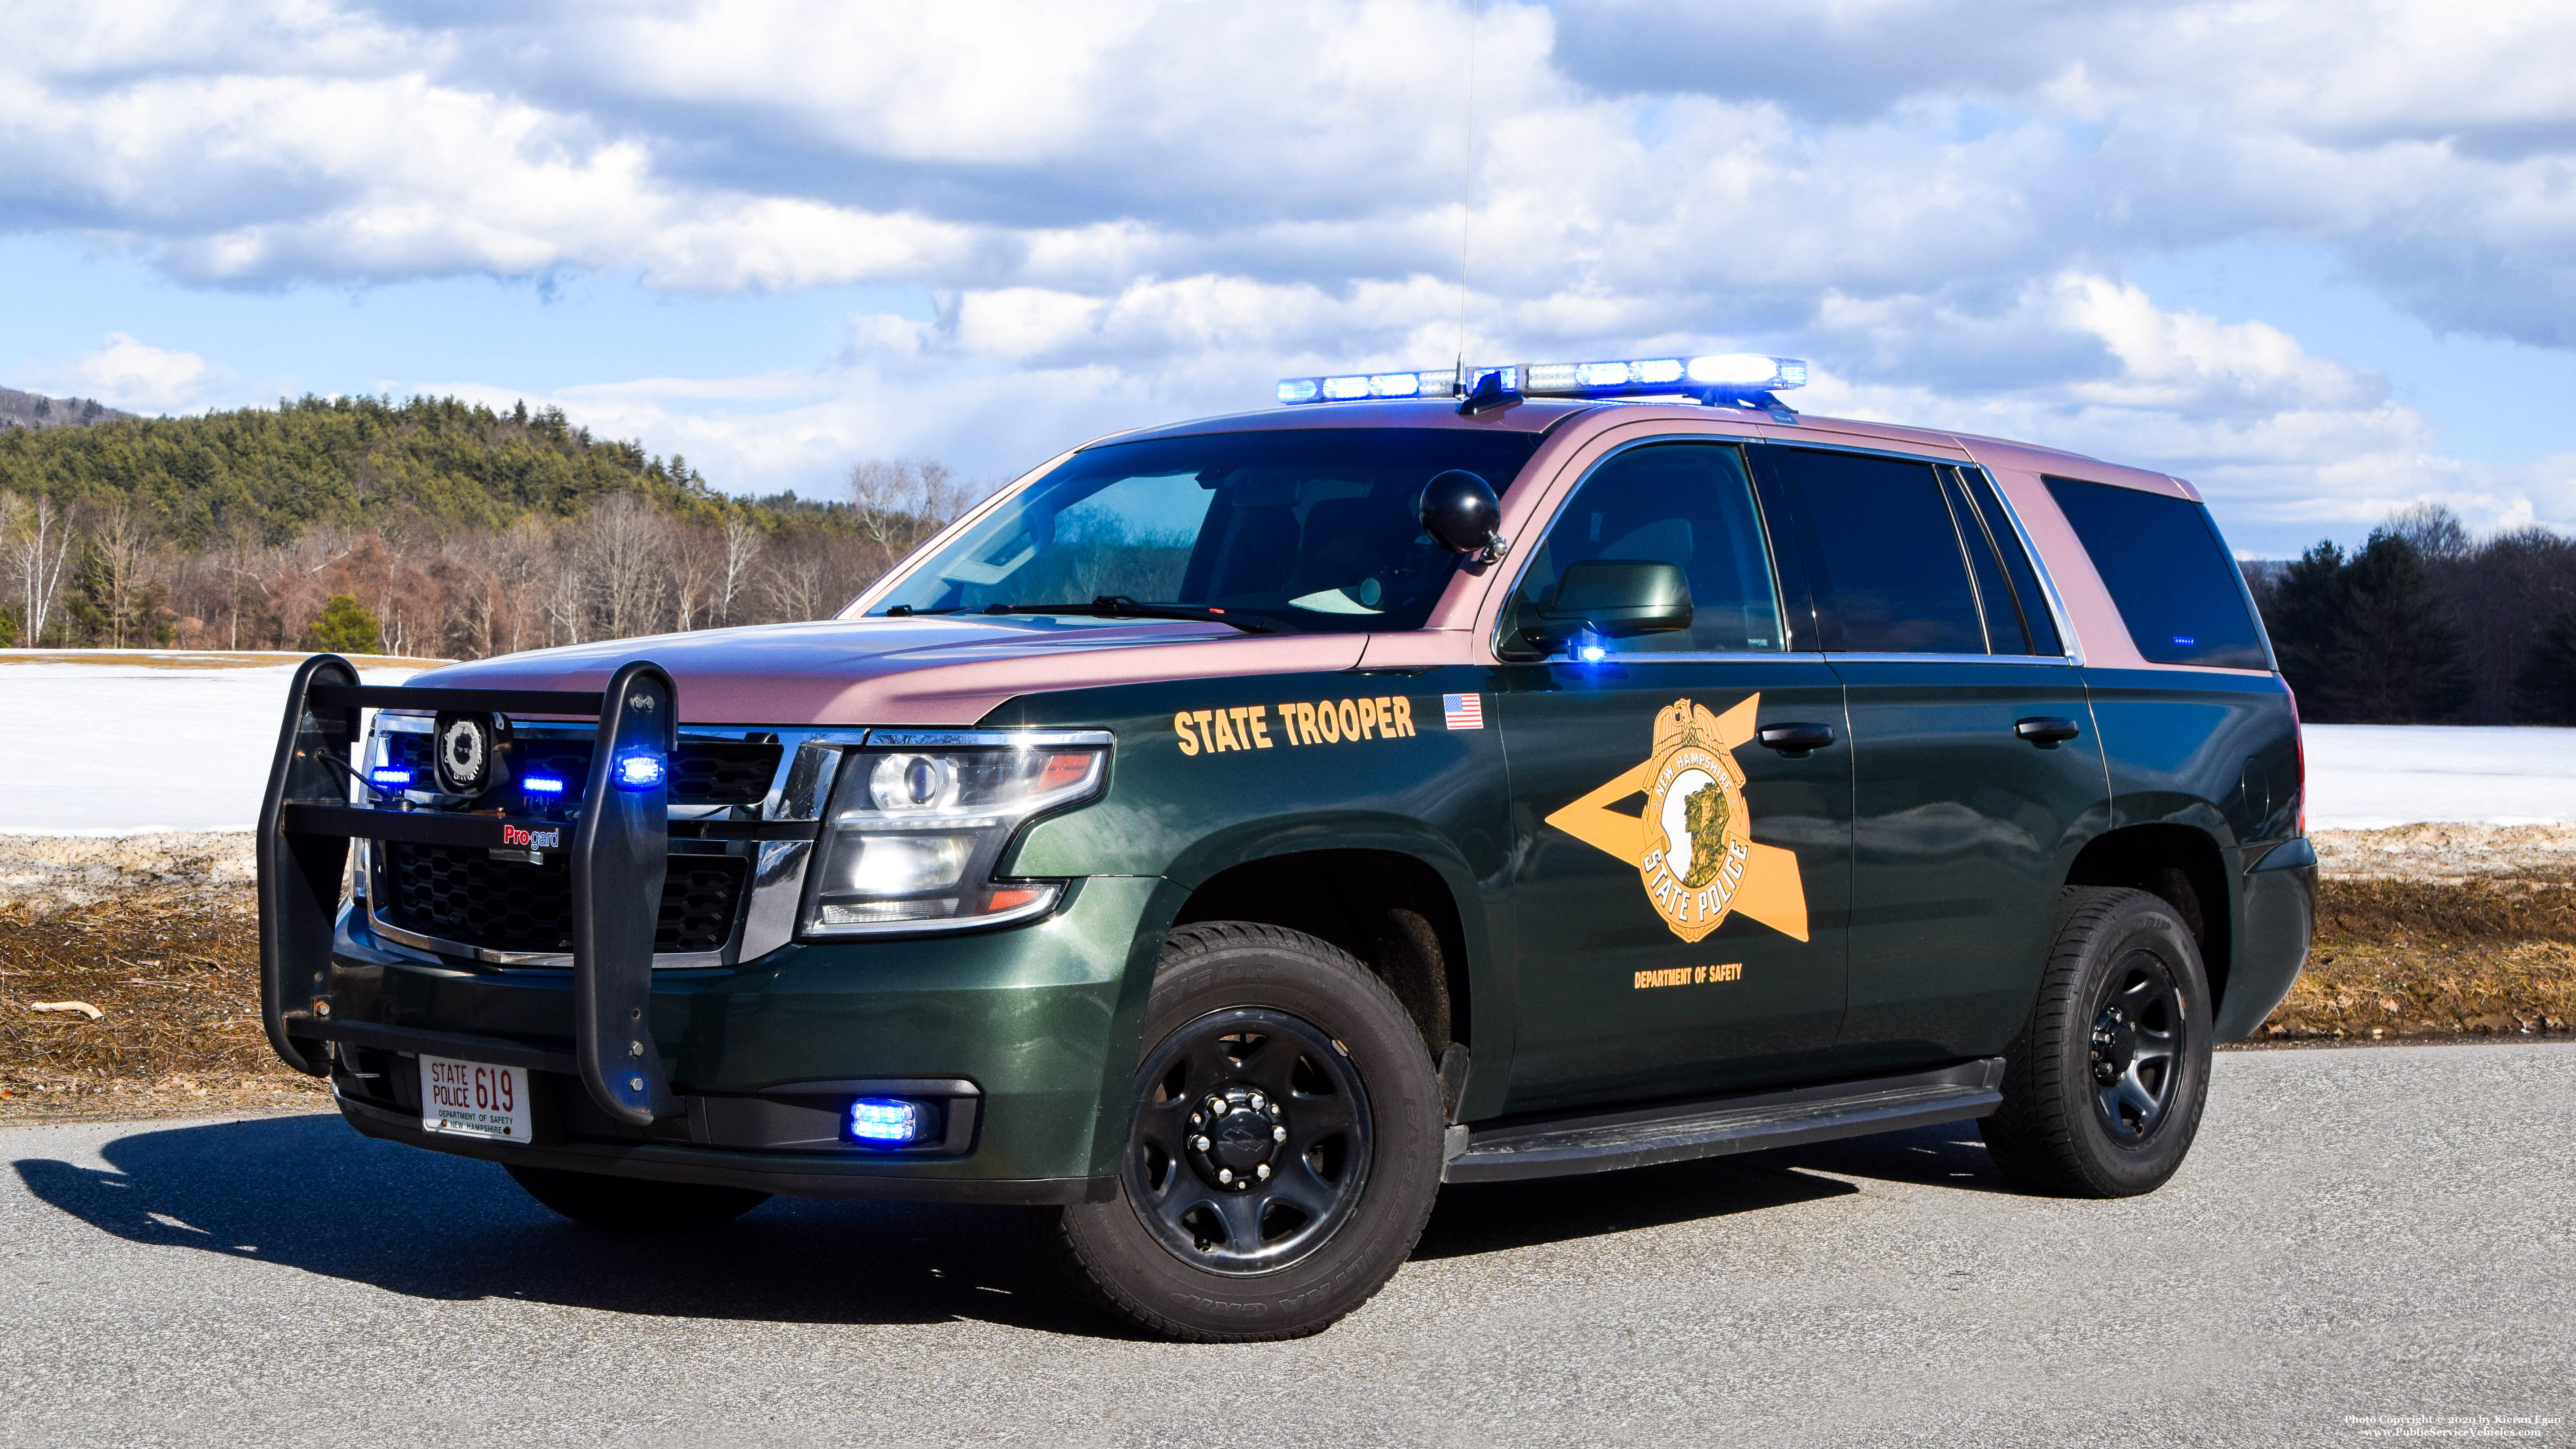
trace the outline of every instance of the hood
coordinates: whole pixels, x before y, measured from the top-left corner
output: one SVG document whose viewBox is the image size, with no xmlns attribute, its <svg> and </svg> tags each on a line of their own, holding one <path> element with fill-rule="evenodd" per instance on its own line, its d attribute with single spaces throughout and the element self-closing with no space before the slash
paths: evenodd
<svg viewBox="0 0 2576 1449">
<path fill-rule="evenodd" d="M 673 675 L 683 724 L 802 726 L 839 725 L 971 726 L 1015 695 L 1174 679 L 1347 669 L 1358 663 L 1367 634 L 1249 635 L 1222 625 L 1156 621 L 1071 623 L 1035 618 L 966 617 L 852 619 L 683 633 L 561 647 L 450 666 L 415 676 L 414 686 L 481 689 L 599 690 L 626 661 L 649 659 Z"/>
</svg>

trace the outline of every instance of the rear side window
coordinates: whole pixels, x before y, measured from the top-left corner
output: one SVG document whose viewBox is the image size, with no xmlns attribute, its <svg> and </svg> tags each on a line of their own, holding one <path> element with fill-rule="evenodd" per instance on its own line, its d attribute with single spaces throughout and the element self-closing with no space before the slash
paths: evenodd
<svg viewBox="0 0 2576 1449">
<path fill-rule="evenodd" d="M 2116 486 L 2050 476 L 2043 480 L 2090 556 L 2142 656 L 2154 662 L 2262 669 L 2271 667 L 2236 565 L 2203 506 L 2189 500 Z"/>
<path fill-rule="evenodd" d="M 1973 469 L 1960 469 L 1956 475 L 1974 506 L 1974 521 L 1981 524 L 1986 535 L 2000 557 L 2012 586 L 2014 602 L 2023 628 L 2023 638 L 2031 655 L 2062 656 L 2065 650 L 2036 573 L 2007 514 L 1983 472 Z M 1998 652 L 2007 652 L 1998 644 Z"/>
<path fill-rule="evenodd" d="M 1821 648 L 1828 651 L 1986 654 L 1988 644 L 1978 598 L 1941 480 L 1931 465 L 1884 457 L 1784 449 L 1783 463 L 1799 502 L 1799 553 L 1816 611 Z"/>
</svg>

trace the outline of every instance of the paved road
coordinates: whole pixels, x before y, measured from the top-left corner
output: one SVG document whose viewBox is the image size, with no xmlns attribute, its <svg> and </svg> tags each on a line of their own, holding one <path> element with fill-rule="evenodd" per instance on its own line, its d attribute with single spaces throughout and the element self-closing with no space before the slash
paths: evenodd
<svg viewBox="0 0 2576 1449">
<path fill-rule="evenodd" d="M 2187 1170 L 2157 1196 L 2120 1203 L 2062 1203 L 2006 1193 L 1970 1133 L 1941 1129 L 1583 1181 L 1450 1191 L 1418 1256 L 1363 1313 L 1318 1340 L 1254 1347 L 1175 1347 L 1111 1334 L 1046 1291 L 1007 1212 L 775 1202 L 729 1229 L 677 1243 L 609 1240 L 555 1222 L 491 1167 L 362 1140 L 329 1116 L 0 1130 L 0 1413 L 0 1444 L 1075 1443 L 1085 1444 L 2348 1443 L 2365 1437 L 2346 1415 L 2544 1415 L 2558 1420 L 2534 1443 L 2576 1443 L 2576 1046 L 2512 1045 L 2222 1055 L 2207 1127 Z"/>
</svg>

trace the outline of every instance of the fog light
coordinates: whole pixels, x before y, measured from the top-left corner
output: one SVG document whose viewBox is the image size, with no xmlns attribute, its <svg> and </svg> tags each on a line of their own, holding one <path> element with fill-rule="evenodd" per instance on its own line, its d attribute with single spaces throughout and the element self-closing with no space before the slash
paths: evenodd
<svg viewBox="0 0 2576 1449">
<path fill-rule="evenodd" d="M 847 1120 L 848 1135 L 857 1142 L 881 1145 L 898 1145 L 928 1139 L 936 1131 L 934 1114 L 928 1103 L 889 1098 L 860 1098 L 850 1105 Z"/>
</svg>

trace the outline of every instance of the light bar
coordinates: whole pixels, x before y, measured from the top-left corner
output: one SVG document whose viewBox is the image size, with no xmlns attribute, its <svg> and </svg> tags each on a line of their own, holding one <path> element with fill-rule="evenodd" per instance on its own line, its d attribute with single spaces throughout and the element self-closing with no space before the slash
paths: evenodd
<svg viewBox="0 0 2576 1449">
<path fill-rule="evenodd" d="M 523 790 L 532 794 L 558 795 L 566 791 L 566 782 L 559 778 L 536 775 L 524 776 L 521 782 Z"/>
<path fill-rule="evenodd" d="M 1456 395 L 1456 370 L 1444 368 L 1431 370 L 1280 379 L 1276 394 L 1279 403 L 1290 405 L 1330 401 L 1381 399 L 1450 398 Z"/>
<path fill-rule="evenodd" d="M 412 771 L 406 768 L 394 768 L 386 767 L 369 770 L 368 778 L 374 785 L 393 788 L 408 788 L 412 779 Z"/>
<path fill-rule="evenodd" d="M 862 1143 L 896 1145 L 927 1139 L 934 1131 L 932 1111 L 926 1103 L 892 1098 L 861 1098 L 851 1102 L 847 1117 L 847 1131 L 851 1138 Z"/>
<path fill-rule="evenodd" d="M 620 756 L 615 760 L 614 781 L 619 788 L 636 791 L 649 790 L 662 785 L 666 775 L 665 762 L 658 756 L 639 754 Z"/>
<path fill-rule="evenodd" d="M 1708 402 L 1713 394 L 1733 397 L 1805 386 L 1808 367 L 1802 360 L 1749 354 L 1730 354 L 1695 357 L 1567 363 L 1530 364 L 1525 370 L 1527 384 L 1520 390 L 1533 395 L 1596 397 L 1647 394 L 1690 393 Z"/>
<path fill-rule="evenodd" d="M 1768 393 L 1805 386 L 1809 368 L 1803 360 L 1752 354 L 1720 354 L 1703 356 L 1466 368 L 1463 388 L 1456 370 L 1318 376 L 1280 379 L 1275 396 L 1283 404 L 1410 398 L 1453 398 L 1471 393 L 1488 376 L 1500 376 L 1503 389 L 1538 396 L 1585 398 L 1684 395 L 1706 403 L 1725 401 L 1780 408 L 1776 400 L 1763 401 Z"/>
</svg>

